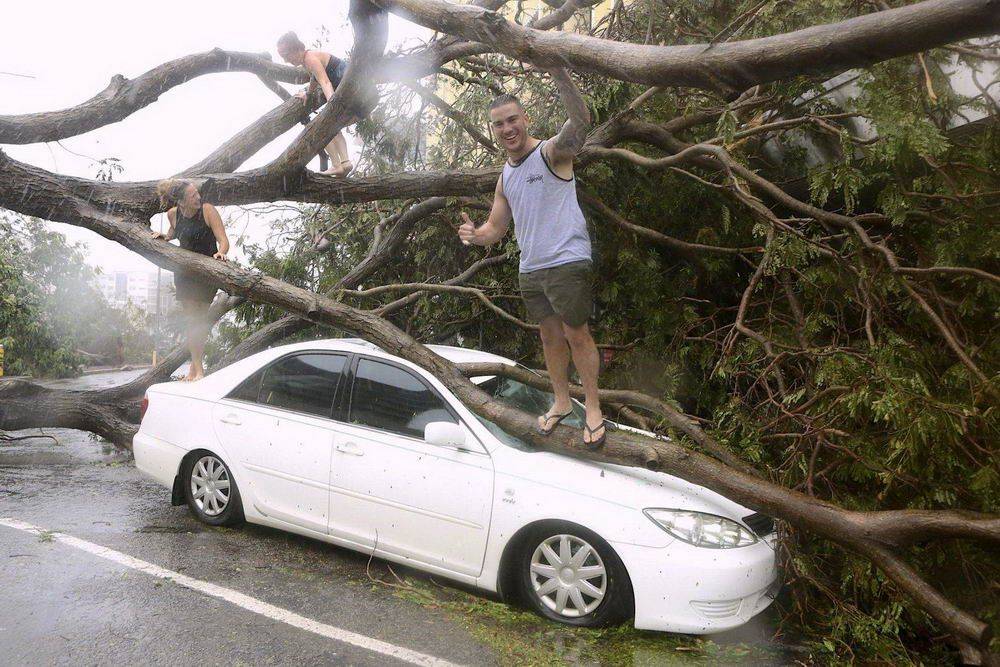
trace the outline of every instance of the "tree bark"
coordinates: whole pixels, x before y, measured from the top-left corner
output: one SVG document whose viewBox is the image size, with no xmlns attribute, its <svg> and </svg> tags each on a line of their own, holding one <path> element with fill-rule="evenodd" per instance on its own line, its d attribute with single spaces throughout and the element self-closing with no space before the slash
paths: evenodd
<svg viewBox="0 0 1000 667">
<path fill-rule="evenodd" d="M 543 67 L 566 67 L 648 85 L 681 86 L 712 90 L 731 97 L 757 84 L 805 74 L 834 73 L 925 50 L 962 39 L 990 35 L 1000 30 L 1000 0 L 931 0 L 780 35 L 746 41 L 678 46 L 654 46 L 623 43 L 569 32 L 546 32 L 518 25 L 490 10 L 438 0 L 374 0 L 377 4 L 423 26 L 485 44 L 513 58 Z"/>
<path fill-rule="evenodd" d="M 361 176 L 344 179 L 303 171 L 285 174 L 272 169 L 260 168 L 232 174 L 220 173 L 188 176 L 199 185 L 204 200 L 218 206 L 249 204 L 279 200 L 336 205 L 390 199 L 408 199 L 441 196 L 464 196 L 493 192 L 500 172 L 499 167 L 450 171 L 403 172 L 390 175 Z M 10 194 L 10 184 L 31 182 L 51 186 L 66 195 L 84 198 L 111 214 L 147 219 L 161 210 L 154 190 L 158 181 L 130 182 L 106 182 L 56 174 L 18 161 L 0 151 L 0 168 L 10 200 L 38 212 L 32 214 L 43 217 L 59 206 L 63 198 L 48 198 L 53 189 L 42 186 L 37 193 L 30 191 Z"/>
<path fill-rule="evenodd" d="M 303 83 L 308 81 L 308 75 L 304 70 L 271 62 L 267 55 L 227 51 L 218 48 L 207 52 L 187 56 L 162 64 L 132 80 L 118 74 L 113 77 L 107 88 L 89 100 L 74 107 L 58 111 L 8 116 L 0 116 L 0 144 L 24 144 L 54 141 L 78 135 L 121 120 L 157 100 L 164 92 L 191 79 L 208 74 L 226 72 L 245 72 L 262 75 L 281 81 Z"/>
<path fill-rule="evenodd" d="M 102 392 L 76 392 L 48 389 L 33 383 L 20 380 L 0 380 L 0 431 L 10 431 L 44 427 L 68 428 L 92 432 L 121 448 L 132 450 L 131 441 L 138 429 L 138 401 L 125 399 L 121 396 Z"/>
</svg>

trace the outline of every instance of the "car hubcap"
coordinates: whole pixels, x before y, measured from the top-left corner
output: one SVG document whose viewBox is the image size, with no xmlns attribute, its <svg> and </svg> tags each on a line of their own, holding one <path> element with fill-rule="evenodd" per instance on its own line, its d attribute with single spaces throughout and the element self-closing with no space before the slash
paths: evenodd
<svg viewBox="0 0 1000 667">
<path fill-rule="evenodd" d="M 533 552 L 530 568 L 530 576 L 533 590 L 545 606 L 562 616 L 573 618 L 586 615 L 594 611 L 601 603 L 606 593 L 607 573 L 603 562 L 595 549 L 582 539 L 571 535 L 558 535 L 545 539 Z"/>
<path fill-rule="evenodd" d="M 208 516 L 216 516 L 223 512 L 228 504 L 230 496 L 230 481 L 227 469 L 221 461 L 213 456 L 205 456 L 198 460 L 192 470 L 191 479 L 191 486 L 192 496 L 198 509 Z"/>
</svg>

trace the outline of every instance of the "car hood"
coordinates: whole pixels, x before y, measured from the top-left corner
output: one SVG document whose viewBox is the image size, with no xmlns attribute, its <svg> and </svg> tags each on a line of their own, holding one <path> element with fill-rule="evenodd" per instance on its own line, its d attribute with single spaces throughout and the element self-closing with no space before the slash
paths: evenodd
<svg viewBox="0 0 1000 667">
<path fill-rule="evenodd" d="M 704 512 L 739 520 L 753 513 L 753 511 L 709 489 L 686 481 L 676 476 L 635 467 L 578 459 L 548 452 L 524 452 L 504 446 L 502 450 L 497 450 L 497 472 L 508 474 L 537 483 L 634 509 L 661 508 L 680 509 Z"/>
</svg>

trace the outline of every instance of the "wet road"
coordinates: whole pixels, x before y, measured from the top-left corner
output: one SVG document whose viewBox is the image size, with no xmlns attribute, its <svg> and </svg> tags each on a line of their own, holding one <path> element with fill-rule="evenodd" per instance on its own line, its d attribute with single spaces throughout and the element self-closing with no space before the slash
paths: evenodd
<svg viewBox="0 0 1000 667">
<path fill-rule="evenodd" d="M 0 448 L 0 518 L 11 518 L 76 537 L 206 582 L 217 584 L 315 621 L 449 661 L 464 664 L 497 664 L 493 654 L 445 613 L 392 596 L 390 587 L 371 582 L 366 557 L 343 549 L 265 528 L 247 525 L 235 530 L 210 528 L 192 519 L 185 507 L 170 507 L 169 491 L 142 478 L 129 459 L 80 432 L 51 429 L 59 444 L 42 438 L 24 441 Z M 39 535 L 0 526 L 0 662 L 7 664 L 97 664 L 132 661 L 161 664 L 327 664 L 382 665 L 407 663 L 288 625 L 181 586 L 86 553 L 43 534 Z M 131 375 L 119 373 L 51 384 L 76 387 L 121 383 Z M 385 566 L 375 562 L 370 568 L 374 576 L 386 576 Z"/>
<path fill-rule="evenodd" d="M 145 664 L 304 664 L 395 665 L 441 662 L 475 665 L 560 663 L 654 665 L 699 662 L 741 664 L 784 664 L 767 644 L 768 623 L 761 621 L 716 645 L 697 639 L 617 628 L 606 632 L 568 629 L 451 587 L 441 588 L 427 576 L 393 567 L 409 584 L 403 587 L 384 564 L 347 550 L 267 528 L 248 525 L 235 529 L 210 528 L 194 520 L 185 507 L 170 507 L 169 491 L 148 481 L 135 469 L 130 457 L 82 432 L 50 429 L 58 443 L 39 437 L 0 447 L 0 519 L 11 519 L 84 540 L 94 549 L 110 548 L 120 555 L 102 558 L 48 532 L 36 533 L 0 524 L 0 664 L 100 664 L 136 661 Z M 413 652 L 407 661 L 336 639 L 342 631 L 392 644 L 390 648 Z M 49 384 L 62 387 L 93 388 L 121 383 L 138 372 L 105 374 Z M 223 586 L 228 592 L 218 595 L 180 585 L 173 572 L 208 586 Z M 171 572 L 157 576 L 122 563 L 130 556 Z M 287 622 L 283 612 L 335 631 L 333 635 Z M 247 609 L 268 605 L 282 613 L 261 614 Z M 233 597 L 246 596 L 247 605 L 233 604 Z"/>
</svg>

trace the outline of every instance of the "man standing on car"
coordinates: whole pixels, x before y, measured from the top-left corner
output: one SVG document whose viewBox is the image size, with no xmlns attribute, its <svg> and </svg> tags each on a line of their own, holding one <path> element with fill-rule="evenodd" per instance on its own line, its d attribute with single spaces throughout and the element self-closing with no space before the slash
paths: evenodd
<svg viewBox="0 0 1000 667">
<path fill-rule="evenodd" d="M 538 432 L 548 436 L 562 420 L 572 414 L 568 378 L 570 352 L 586 393 L 586 421 L 583 439 L 585 447 L 598 450 L 605 442 L 606 429 L 598 394 L 599 354 L 587 324 L 592 311 L 592 249 L 584 217 L 577 200 L 573 161 L 585 142 L 591 119 L 586 105 L 564 68 L 549 71 L 570 117 L 556 137 L 543 141 L 528 134 L 528 117 L 518 98 L 508 94 L 497 97 L 490 105 L 491 130 L 507 155 L 487 222 L 477 228 L 465 212 L 458 233 L 463 243 L 487 246 L 504 237 L 512 218 L 520 251 L 519 287 L 530 318 L 539 323 L 546 366 L 553 385 L 555 401 L 547 413 L 538 418 Z"/>
</svg>

